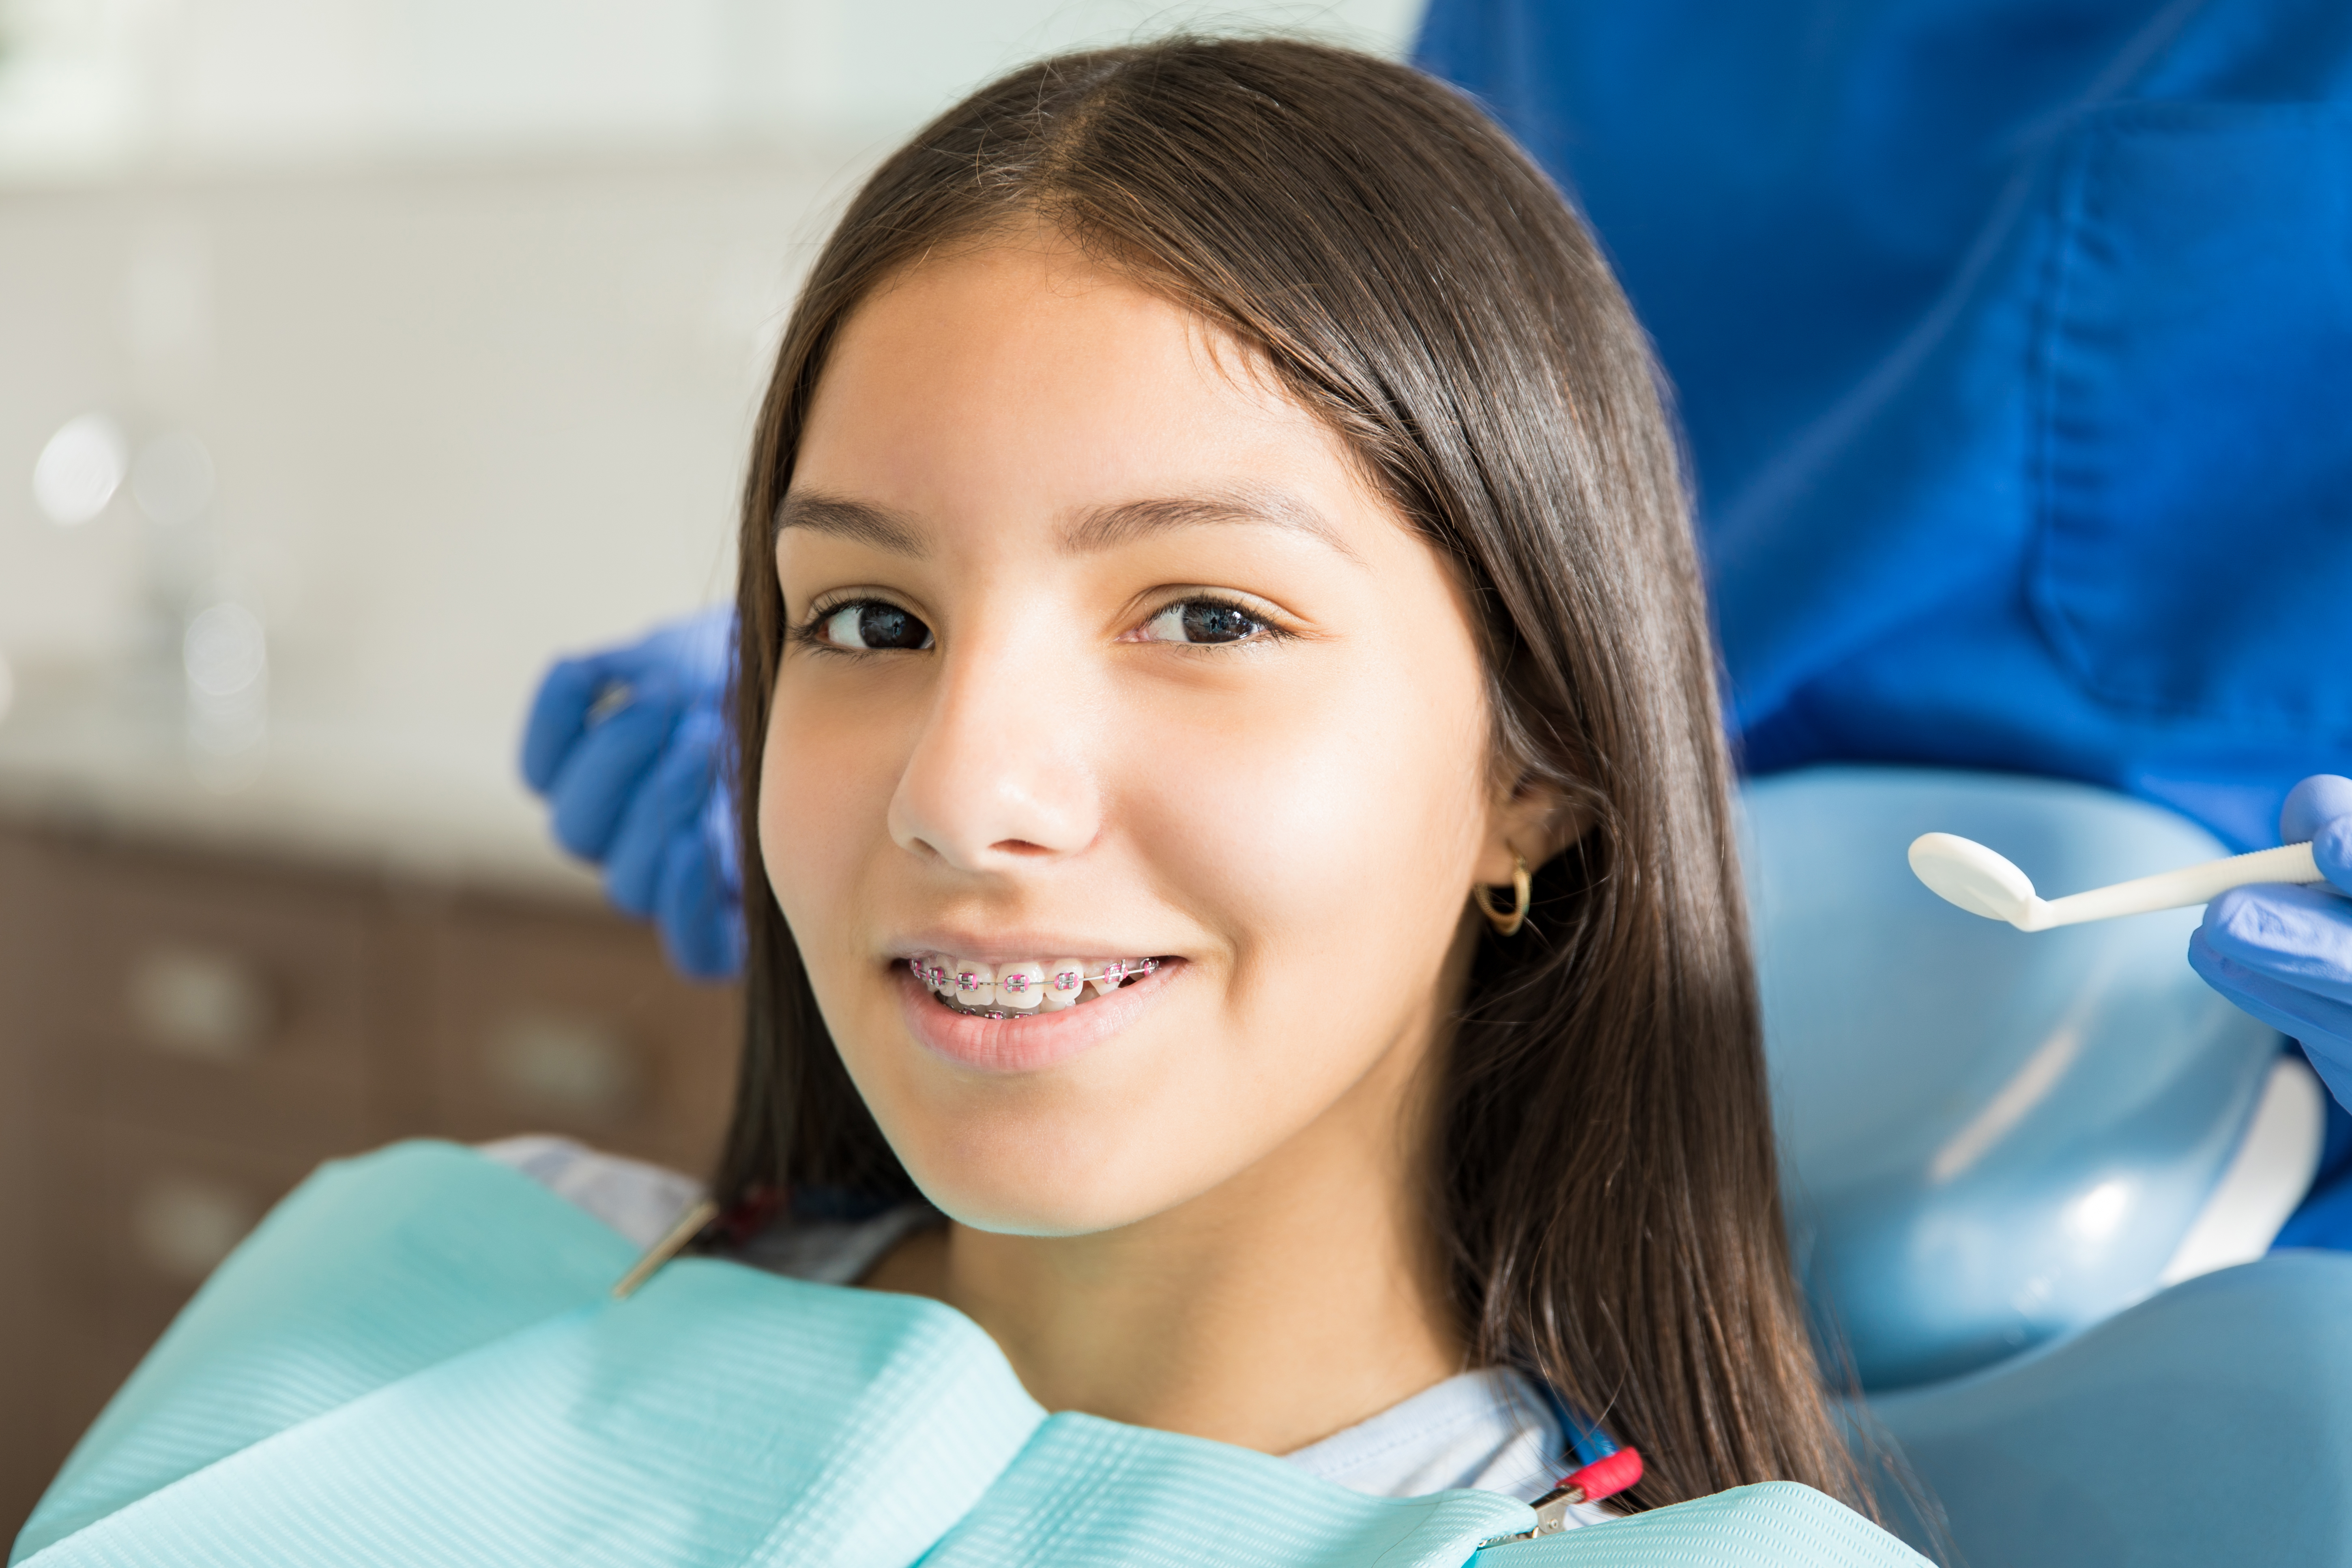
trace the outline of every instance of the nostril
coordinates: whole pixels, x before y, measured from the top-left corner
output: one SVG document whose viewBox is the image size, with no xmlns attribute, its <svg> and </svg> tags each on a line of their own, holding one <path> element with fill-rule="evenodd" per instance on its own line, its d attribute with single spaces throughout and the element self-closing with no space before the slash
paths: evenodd
<svg viewBox="0 0 2352 1568">
<path fill-rule="evenodd" d="M 991 847 L 993 852 L 1015 857 L 1029 858 L 1048 856 L 1054 853 L 1049 847 L 1027 840 L 1018 839 L 1004 839 L 997 842 Z"/>
</svg>

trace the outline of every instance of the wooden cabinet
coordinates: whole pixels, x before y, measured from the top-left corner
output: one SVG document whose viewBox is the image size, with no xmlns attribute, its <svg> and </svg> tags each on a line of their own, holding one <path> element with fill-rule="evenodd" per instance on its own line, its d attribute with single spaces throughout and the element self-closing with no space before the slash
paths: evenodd
<svg viewBox="0 0 2352 1568">
<path fill-rule="evenodd" d="M 0 1308 L 0 1521 L 12 1533 L 79 1434 L 204 1276 L 268 1208 L 320 1161 L 415 1134 L 478 1141 L 520 1131 L 556 1131 L 699 1175 L 714 1158 L 731 1093 L 740 1024 L 733 991 L 689 984 L 667 970 L 652 933 L 585 902 L 405 885 L 377 878 L 0 826 L 0 1245 L 9 1275 Z"/>
<path fill-rule="evenodd" d="M 474 902 L 453 908 L 430 926 L 425 965 L 435 976 L 428 1028 L 430 1120 L 452 1137 L 476 1142 L 525 1128 L 570 1133 L 591 1142 L 698 1173 L 712 1161 L 735 1078 L 737 1022 L 733 994 L 688 987 L 667 970 L 648 932 L 601 914 L 563 913 Z"/>
<path fill-rule="evenodd" d="M 47 1016 L 44 1101 L 89 1118 L 244 1148 L 266 1148 L 305 1163 L 368 1143 L 375 1132 L 376 999 L 371 994 L 379 907 L 367 890 L 322 879 L 156 855 L 45 843 L 35 901 L 37 1009 Z"/>
</svg>

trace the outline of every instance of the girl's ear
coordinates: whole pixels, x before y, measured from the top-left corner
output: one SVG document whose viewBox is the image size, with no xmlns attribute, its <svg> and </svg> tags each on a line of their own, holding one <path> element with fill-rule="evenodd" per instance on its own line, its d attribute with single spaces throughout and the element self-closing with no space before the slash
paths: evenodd
<svg viewBox="0 0 2352 1568">
<path fill-rule="evenodd" d="M 1474 874 L 1478 883 L 1501 887 L 1512 883 L 1516 858 L 1523 856 L 1530 871 L 1542 865 L 1583 836 L 1596 819 L 1592 808 L 1549 781 L 1524 775 L 1489 806 L 1484 844 Z"/>
</svg>

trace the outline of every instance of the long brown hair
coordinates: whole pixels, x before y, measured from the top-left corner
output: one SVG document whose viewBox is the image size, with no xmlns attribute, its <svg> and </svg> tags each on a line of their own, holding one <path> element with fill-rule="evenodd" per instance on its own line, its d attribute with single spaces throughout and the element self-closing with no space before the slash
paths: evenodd
<svg viewBox="0 0 2352 1568">
<path fill-rule="evenodd" d="M 1587 233 L 1542 174 L 1462 95 L 1405 67 L 1299 41 L 1181 39 L 1044 60 L 988 85 L 927 127 L 867 181 L 819 257 L 786 331 L 756 437 L 741 530 L 738 721 L 743 843 L 755 846 L 761 758 L 784 633 L 772 531 L 815 385 L 842 323 L 882 282 L 939 247 L 1040 221 L 1261 352 L 1291 395 L 1336 427 L 1398 509 L 1458 565 L 1480 621 L 1502 766 L 1566 792 L 1591 826 L 1538 873 L 1528 931 L 1484 941 L 1450 1048 L 1438 1152 L 1436 1211 L 1460 1319 L 1481 1362 L 1524 1368 L 1644 1453 L 1648 1477 L 1629 1502 L 1651 1507 L 1766 1479 L 1797 1479 L 1869 1506 L 1829 1410 L 1788 1263 L 1705 608 L 1673 426 L 1645 338 Z M 762 877 L 746 877 L 748 1022 L 738 1101 L 716 1188 L 724 1202 L 766 1189 L 907 1194 L 909 1181 L 856 1093 L 819 1016 L 793 939 Z"/>
</svg>

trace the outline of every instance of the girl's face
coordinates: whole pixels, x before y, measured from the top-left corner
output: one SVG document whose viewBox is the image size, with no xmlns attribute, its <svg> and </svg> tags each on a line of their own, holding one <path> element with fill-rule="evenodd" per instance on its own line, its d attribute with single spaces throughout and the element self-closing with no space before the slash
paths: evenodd
<svg viewBox="0 0 2352 1568">
<path fill-rule="evenodd" d="M 1470 945 L 1473 884 L 1508 882 L 1519 805 L 1494 785 L 1482 672 L 1459 585 L 1444 562 L 1362 479 L 1338 437 L 1281 395 L 1250 356 L 1181 309 L 1042 237 L 928 262 L 861 306 L 833 348 L 808 419 L 775 547 L 790 634 L 774 692 L 758 806 L 763 858 L 835 1044 L 884 1133 L 929 1198 L 982 1230 L 1050 1236 L 1100 1231 L 1158 1215 L 1318 1139 L 1381 1142 L 1391 1164 L 1416 1146 L 1395 1115 L 1440 1029 Z M 968 979 L 951 1004 L 916 976 L 915 963 Z M 1060 974 L 1101 975 L 1157 960 L 1143 978 L 1070 988 Z"/>
</svg>

